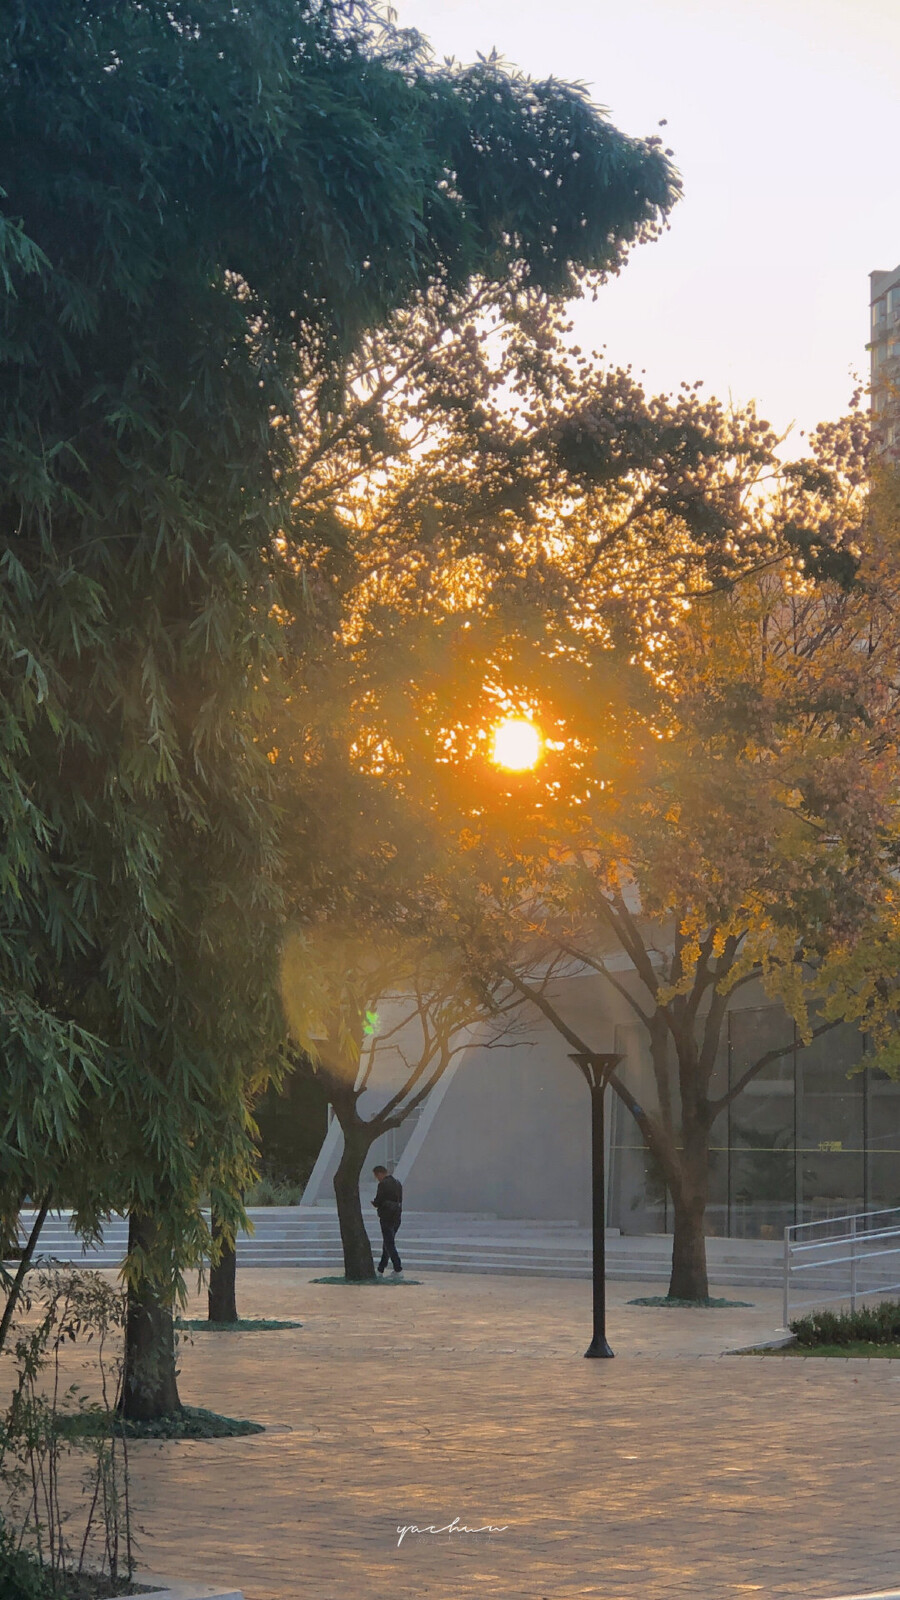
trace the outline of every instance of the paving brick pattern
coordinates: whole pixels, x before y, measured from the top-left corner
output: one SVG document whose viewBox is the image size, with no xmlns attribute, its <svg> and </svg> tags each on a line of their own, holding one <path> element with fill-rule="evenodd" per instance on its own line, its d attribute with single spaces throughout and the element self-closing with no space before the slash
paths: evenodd
<svg viewBox="0 0 900 1600">
<path fill-rule="evenodd" d="M 617 1285 L 611 1291 L 612 1363 L 582 1360 L 589 1335 L 589 1285 L 578 1282 L 434 1275 L 419 1287 L 350 1288 L 310 1284 L 305 1272 L 269 1270 L 243 1272 L 239 1287 L 242 1313 L 300 1317 L 303 1329 L 264 1334 L 197 1335 L 182 1355 L 182 1398 L 269 1424 L 270 1431 L 250 1439 L 131 1447 L 142 1564 L 148 1569 L 239 1585 L 248 1600 L 469 1600 L 639 1600 L 803 1596 L 811 1599 L 900 1586 L 900 1364 L 723 1356 L 722 1351 L 774 1335 L 779 1317 L 777 1293 L 752 1290 L 753 1310 L 692 1312 L 629 1307 L 626 1298 L 661 1286 Z M 398 1549 L 398 1526 L 444 1526 L 456 1518 L 469 1527 L 503 1526 L 502 1534 L 408 1534 Z"/>
</svg>

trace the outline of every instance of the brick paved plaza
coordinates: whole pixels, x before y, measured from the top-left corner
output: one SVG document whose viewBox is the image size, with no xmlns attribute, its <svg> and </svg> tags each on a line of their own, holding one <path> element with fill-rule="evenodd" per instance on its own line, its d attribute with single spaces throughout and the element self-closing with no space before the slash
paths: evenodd
<svg viewBox="0 0 900 1600">
<path fill-rule="evenodd" d="M 261 1421 L 273 1430 L 248 1439 L 131 1447 L 142 1566 L 149 1570 L 241 1587 L 248 1600 L 469 1600 L 571 1600 L 584 1595 L 606 1600 L 717 1600 L 742 1595 L 825 1597 L 900 1586 L 900 1445 L 897 1428 L 900 1364 L 726 1356 L 723 1351 L 776 1333 L 779 1303 L 773 1290 L 742 1292 L 754 1310 L 693 1312 L 630 1307 L 626 1299 L 661 1286 L 612 1285 L 611 1339 L 617 1360 L 588 1363 L 590 1289 L 585 1282 L 433 1275 L 420 1288 L 351 1288 L 312 1284 L 302 1271 L 247 1270 L 238 1280 L 242 1313 L 300 1317 L 303 1329 L 263 1334 L 197 1335 L 182 1357 L 183 1399 Z M 468 1526 L 506 1525 L 497 1535 L 407 1535 L 398 1549 L 398 1525 L 445 1525 L 457 1517 Z"/>
</svg>

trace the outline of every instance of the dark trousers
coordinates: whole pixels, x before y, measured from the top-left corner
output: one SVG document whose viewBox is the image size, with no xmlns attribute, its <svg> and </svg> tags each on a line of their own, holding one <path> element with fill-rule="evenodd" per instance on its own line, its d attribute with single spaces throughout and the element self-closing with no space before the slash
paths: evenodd
<svg viewBox="0 0 900 1600">
<path fill-rule="evenodd" d="M 389 1207 L 382 1207 L 379 1211 L 379 1218 L 383 1240 L 383 1250 L 378 1270 L 383 1273 L 390 1259 L 393 1269 L 398 1272 L 402 1271 L 402 1266 L 395 1242 L 395 1236 L 401 1221 L 401 1215 L 399 1208 Z"/>
</svg>

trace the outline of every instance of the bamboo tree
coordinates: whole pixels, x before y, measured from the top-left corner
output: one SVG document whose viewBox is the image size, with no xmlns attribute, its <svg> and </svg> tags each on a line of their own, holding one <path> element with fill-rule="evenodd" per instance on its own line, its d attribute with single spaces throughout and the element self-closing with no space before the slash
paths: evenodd
<svg viewBox="0 0 900 1600">
<path fill-rule="evenodd" d="M 344 402 L 348 361 L 366 335 L 432 287 L 463 297 L 475 279 L 558 295 L 622 265 L 630 245 L 657 234 L 679 185 L 657 141 L 627 140 L 574 87 L 523 80 L 490 59 L 471 69 L 435 66 L 418 40 L 390 29 L 365 5 L 167 0 L 64 9 L 52 0 L 10 0 L 0 10 L 0 770 L 0 826 L 6 849 L 0 887 L 0 1047 L 15 1067 L 2 1081 L 5 1212 L 33 1181 L 41 1128 L 52 1127 L 41 1181 L 91 1229 L 111 1207 L 130 1211 L 134 1247 L 128 1259 L 130 1351 L 140 1355 L 141 1329 L 159 1329 L 168 1376 L 151 1402 L 127 1385 L 126 1406 L 174 1406 L 166 1333 L 182 1267 L 209 1248 L 199 1199 L 213 1193 L 224 1233 L 233 1236 L 252 1166 L 247 1084 L 276 1053 L 282 1025 L 275 980 L 283 903 L 280 821 L 265 744 L 285 652 L 285 617 L 305 628 L 311 588 L 287 536 L 299 516 L 296 441 L 310 394 L 320 417 L 336 416 Z M 303 521 L 303 538 L 329 542 Z"/>
</svg>

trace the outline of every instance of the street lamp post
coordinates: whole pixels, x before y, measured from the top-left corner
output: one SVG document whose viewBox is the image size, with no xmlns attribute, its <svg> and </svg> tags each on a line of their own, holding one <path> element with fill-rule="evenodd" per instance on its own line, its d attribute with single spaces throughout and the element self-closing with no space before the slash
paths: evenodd
<svg viewBox="0 0 900 1600">
<path fill-rule="evenodd" d="M 605 1195 L 604 1095 L 610 1076 L 623 1057 L 615 1053 L 582 1052 L 569 1055 L 585 1076 L 591 1095 L 592 1218 L 593 1335 L 585 1356 L 589 1358 L 612 1358 L 614 1354 L 606 1339 Z"/>
</svg>

